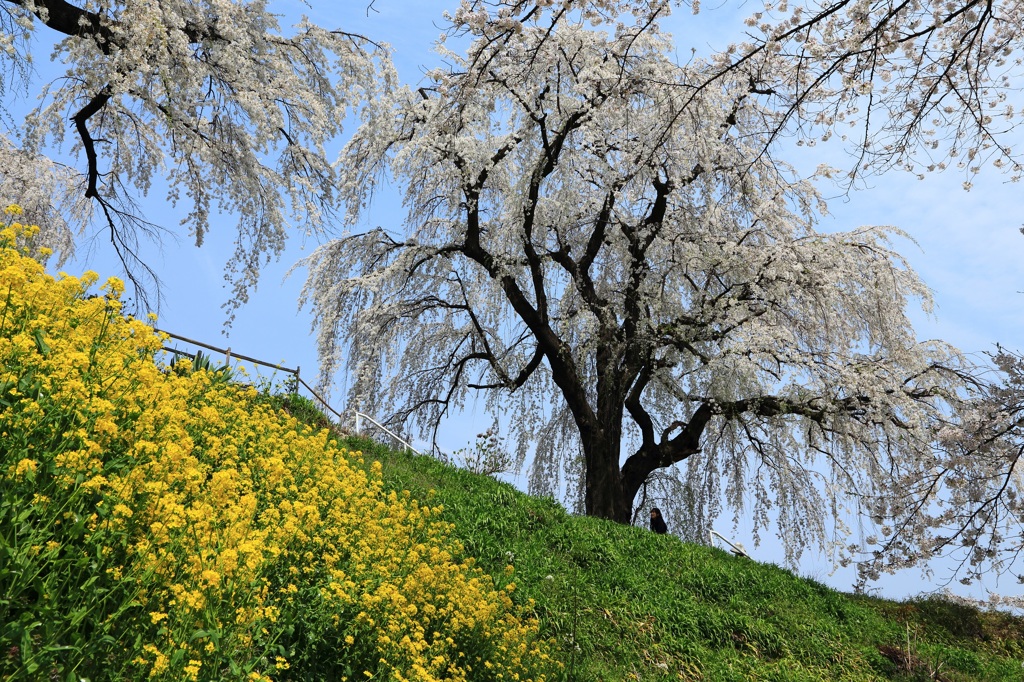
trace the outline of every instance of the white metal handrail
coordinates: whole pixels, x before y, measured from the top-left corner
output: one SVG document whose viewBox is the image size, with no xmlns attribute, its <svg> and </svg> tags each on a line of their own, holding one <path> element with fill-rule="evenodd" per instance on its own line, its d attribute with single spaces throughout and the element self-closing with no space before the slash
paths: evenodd
<svg viewBox="0 0 1024 682">
<path fill-rule="evenodd" d="M 356 410 L 353 410 L 355 417 L 355 433 L 361 436 L 361 419 L 365 419 L 380 429 L 410 450 L 421 455 L 423 454 L 406 441 L 386 427 L 381 424 L 371 417 Z"/>
<path fill-rule="evenodd" d="M 712 529 L 709 529 L 709 539 L 712 546 L 714 545 L 714 536 L 719 538 L 731 547 L 733 554 L 739 557 L 751 558 L 740 544 L 735 544 L 728 539 Z"/>
<path fill-rule="evenodd" d="M 301 385 L 309 391 L 315 400 L 321 404 L 324 410 L 329 411 L 337 416 L 339 420 L 343 419 L 343 415 L 330 406 L 327 401 L 302 379 L 299 368 L 290 368 L 232 352 L 230 348 L 224 349 L 163 330 L 155 329 L 155 331 L 161 332 L 174 339 L 219 353 L 224 355 L 227 363 L 234 359 L 253 363 L 268 367 L 293 375 L 295 379 L 294 392 Z M 365 419 L 404 446 L 417 454 L 424 454 L 402 438 L 370 416 L 354 410 L 355 418 L 355 431 L 357 435 L 361 435 L 361 420 Z M 173 348 L 166 347 L 162 349 L 171 353 L 187 355 L 191 357 L 193 355 Z"/>
</svg>

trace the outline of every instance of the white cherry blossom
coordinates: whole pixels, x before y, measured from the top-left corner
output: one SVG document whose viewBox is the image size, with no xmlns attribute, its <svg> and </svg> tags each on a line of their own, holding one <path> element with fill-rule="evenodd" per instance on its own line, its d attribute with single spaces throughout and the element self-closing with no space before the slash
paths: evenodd
<svg viewBox="0 0 1024 682">
<path fill-rule="evenodd" d="M 390 86 L 393 76 L 385 48 L 362 36 L 301 22 L 287 35 L 263 0 L 102 0 L 82 4 L 53 0 L 7 0 L 0 3 L 0 19 L 10 78 L 27 77 L 34 56 L 28 50 L 33 31 L 62 37 L 53 54 L 66 70 L 40 90 L 40 102 L 20 127 L 7 127 L 3 144 L 36 159 L 61 144 L 78 155 L 80 165 L 56 167 L 40 160 L 37 183 L 21 183 L 28 176 L 5 167 L 3 181 L 6 199 L 65 216 L 70 204 L 57 202 L 46 208 L 39 201 L 56 176 L 65 185 L 58 198 L 74 195 L 91 201 L 124 263 L 127 274 L 149 292 L 146 267 L 136 257 L 139 236 L 157 228 L 134 204 L 161 175 L 170 188 L 169 200 L 189 207 L 183 225 L 197 244 L 201 244 L 218 212 L 236 219 L 236 249 L 228 268 L 236 302 L 244 302 L 265 258 L 281 251 L 290 229 L 321 230 L 335 207 L 335 174 L 325 146 L 340 135 L 342 123 L 352 108 Z M 89 216 L 79 200 L 74 202 L 73 221 L 80 228 Z"/>
</svg>

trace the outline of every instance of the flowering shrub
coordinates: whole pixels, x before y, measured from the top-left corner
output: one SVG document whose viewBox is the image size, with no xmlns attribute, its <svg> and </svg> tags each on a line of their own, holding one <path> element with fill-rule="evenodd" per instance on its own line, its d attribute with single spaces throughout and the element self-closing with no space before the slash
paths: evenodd
<svg viewBox="0 0 1024 682">
<path fill-rule="evenodd" d="M 532 621 L 521 618 L 511 600 L 511 571 L 496 581 L 473 566 L 438 515 L 441 509 L 382 489 L 380 465 L 362 466 L 361 458 L 271 407 L 253 391 L 218 380 L 205 370 L 179 375 L 153 363 L 162 340 L 147 323 L 121 315 L 121 281 L 110 278 L 95 297 L 86 295 L 98 276 L 52 278 L 29 253 L 34 230 L 14 223 L 0 233 L 0 677 L 6 679 L 139 679 L 200 680 L 238 679 L 543 680 L 553 665 Z"/>
</svg>

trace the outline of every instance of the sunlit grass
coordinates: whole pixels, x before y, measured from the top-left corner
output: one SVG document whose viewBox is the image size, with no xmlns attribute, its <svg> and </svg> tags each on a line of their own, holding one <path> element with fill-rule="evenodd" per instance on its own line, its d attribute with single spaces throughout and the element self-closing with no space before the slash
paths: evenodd
<svg viewBox="0 0 1024 682">
<path fill-rule="evenodd" d="M 936 598 L 896 602 L 841 593 L 776 566 L 762 564 L 709 547 L 684 543 L 676 538 L 591 518 L 571 516 L 553 501 L 525 496 L 506 484 L 440 464 L 430 458 L 392 452 L 363 441 L 350 441 L 382 460 L 385 486 L 423 496 L 433 489 L 459 539 L 484 570 L 492 571 L 510 561 L 515 566 L 518 600 L 533 600 L 543 636 L 556 639 L 555 652 L 565 664 L 566 680 L 978 680 L 1024 681 L 1024 620 L 1000 613 L 985 613 Z"/>
</svg>

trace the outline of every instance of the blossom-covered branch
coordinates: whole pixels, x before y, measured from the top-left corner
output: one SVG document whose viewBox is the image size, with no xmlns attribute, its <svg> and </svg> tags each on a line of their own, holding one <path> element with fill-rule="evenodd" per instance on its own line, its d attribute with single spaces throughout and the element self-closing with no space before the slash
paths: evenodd
<svg viewBox="0 0 1024 682">
<path fill-rule="evenodd" d="M 42 90 L 41 103 L 27 118 L 22 129 L 8 132 L 28 154 L 44 155 L 64 141 L 67 119 L 74 121 L 72 149 L 84 151 L 85 162 L 75 183 L 99 208 L 110 238 L 141 295 L 153 291 L 137 252 L 140 225 L 148 224 L 135 205 L 161 175 L 167 183 L 171 203 L 187 197 L 188 213 L 183 222 L 198 245 L 211 227 L 211 214 L 226 213 L 237 219 L 236 250 L 228 266 L 236 304 L 244 302 L 264 260 L 282 250 L 290 225 L 301 225 L 313 232 L 321 231 L 336 207 L 335 176 L 326 146 L 340 135 L 343 120 L 353 108 L 391 85 L 393 76 L 385 47 L 357 34 L 324 29 L 303 20 L 291 36 L 283 35 L 265 2 L 214 2 L 191 0 L 157 3 L 122 0 L 80 6 L 63 0 L 8 0 L 0 4 L 10 62 L 15 68 L 31 58 L 17 47 L 41 25 L 62 36 L 55 53 L 64 61 L 65 72 Z M 35 187 L 25 187 L 23 194 L 38 194 Z"/>
<path fill-rule="evenodd" d="M 1024 107 L 1020 100 L 1022 65 L 1018 49 L 1024 34 L 1024 3 L 1017 0 L 947 2 L 943 0 L 820 0 L 758 4 L 746 19 L 747 34 L 729 45 L 715 47 L 704 75 L 682 87 L 683 109 L 699 101 L 705 90 L 722 88 L 723 83 L 747 79 L 749 94 L 774 114 L 764 121 L 768 134 L 756 152 L 768 153 L 773 143 L 796 132 L 799 145 L 837 142 L 853 155 L 854 163 L 840 172 L 825 168 L 825 173 L 850 187 L 865 174 L 899 168 L 919 175 L 952 167 L 964 173 L 968 190 L 971 178 L 987 163 L 1010 170 L 1015 180 L 1021 178 L 1024 161 L 1010 139 Z M 508 41 L 537 19 L 550 3 L 531 0 L 463 0 L 452 17 L 451 34 L 484 36 L 490 43 Z M 561 4 L 561 14 L 573 13 L 585 22 L 617 21 L 630 16 L 640 23 L 668 13 L 674 5 L 688 5 L 694 14 L 733 11 L 729 6 L 703 9 L 699 0 L 574 0 Z"/>
</svg>

